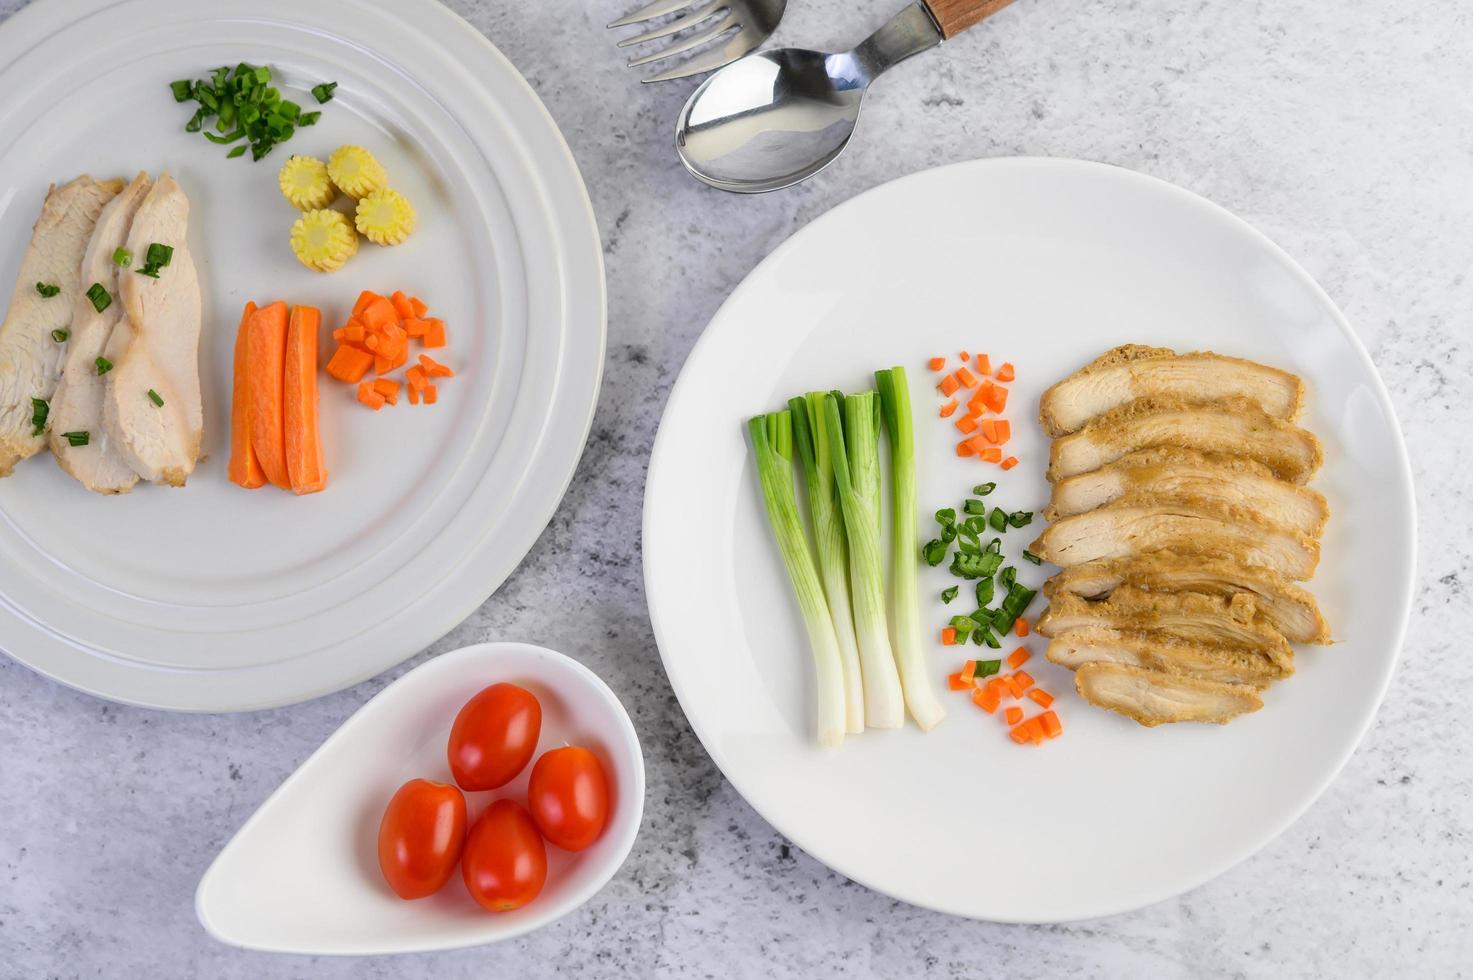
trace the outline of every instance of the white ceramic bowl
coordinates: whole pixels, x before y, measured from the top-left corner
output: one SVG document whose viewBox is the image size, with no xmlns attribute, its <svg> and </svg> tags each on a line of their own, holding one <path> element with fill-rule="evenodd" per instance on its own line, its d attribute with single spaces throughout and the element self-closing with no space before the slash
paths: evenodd
<svg viewBox="0 0 1473 980">
<path fill-rule="evenodd" d="M 222 942 L 249 949 L 319 955 L 363 955 L 431 951 L 491 943 L 518 936 L 558 919 L 587 901 L 611 878 L 629 853 L 641 822 L 645 784 L 643 760 L 635 730 L 619 700 L 597 676 L 574 660 L 550 650 L 522 643 L 488 643 L 439 656 L 398 679 L 355 713 L 269 797 L 223 849 L 201 880 L 196 893 L 196 915 L 209 933 Z M 401 784 L 415 776 L 450 782 L 445 746 L 453 718 L 465 701 L 487 685 L 504 681 L 519 684 L 538 696 L 544 713 L 538 753 L 567 744 L 580 744 L 597 753 L 612 781 L 611 822 L 593 847 L 573 855 L 548 844 L 549 878 L 542 894 L 525 908 L 501 914 L 485 913 L 468 895 L 458 872 L 439 894 L 412 902 L 397 899 L 384 882 L 377 865 L 377 830 L 386 803 Z M 467 794 L 471 821 L 495 798 L 509 797 L 524 803 L 529 767 L 514 782 L 496 791 Z"/>
</svg>

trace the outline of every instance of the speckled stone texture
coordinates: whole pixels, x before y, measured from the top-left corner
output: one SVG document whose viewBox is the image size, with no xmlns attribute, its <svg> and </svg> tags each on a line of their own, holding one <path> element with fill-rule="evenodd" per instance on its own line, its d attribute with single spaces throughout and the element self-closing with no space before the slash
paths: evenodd
<svg viewBox="0 0 1473 980">
<path fill-rule="evenodd" d="M 294 708 L 237 716 L 193 717 L 122 708 L 74 693 L 0 657 L 0 977 L 212 978 L 751 977 L 1301 977 L 1460 976 L 1473 961 L 1473 764 L 1465 700 L 1473 690 L 1473 409 L 1473 8 L 1460 0 L 1389 3 L 1366 0 L 1022 0 L 975 31 L 898 69 L 873 91 L 856 143 L 831 170 L 800 188 L 760 198 L 727 197 L 687 178 L 672 151 L 672 122 L 691 85 L 640 86 L 602 26 L 626 10 L 625 0 L 452 0 L 524 72 L 564 131 L 587 180 L 603 236 L 609 279 L 609 356 L 596 424 L 571 492 L 524 566 L 471 619 L 404 667 L 345 692 Z M 773 246 L 834 205 L 873 185 L 938 164 L 1014 153 L 1082 157 L 1134 168 L 1188 187 L 1245 217 L 1304 263 L 1354 323 L 1390 388 L 1413 456 L 1420 514 L 1419 584 L 1403 661 L 1377 723 L 1334 785 L 1294 827 L 1250 860 L 1188 895 L 1130 915 L 1045 929 L 973 923 L 910 908 L 844 880 L 787 844 L 728 787 L 691 733 L 661 671 L 645 607 L 640 568 L 640 509 L 646 462 L 665 397 L 689 349 L 723 298 Z M 550 928 L 500 946 L 432 956 L 353 961 L 246 954 L 211 942 L 193 919 L 193 886 L 215 852 L 281 779 L 364 700 L 424 658 L 488 638 L 521 638 L 562 648 L 601 674 L 629 708 L 648 757 L 646 822 L 627 866 L 589 905 Z M 899 7 L 900 0 L 792 0 L 777 42 L 847 48 Z"/>
</svg>

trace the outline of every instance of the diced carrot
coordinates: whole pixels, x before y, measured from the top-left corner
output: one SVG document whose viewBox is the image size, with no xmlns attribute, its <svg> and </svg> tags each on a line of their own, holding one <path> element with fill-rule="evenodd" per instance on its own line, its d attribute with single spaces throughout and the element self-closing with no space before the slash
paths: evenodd
<svg viewBox="0 0 1473 980">
<path fill-rule="evenodd" d="M 391 324 L 398 325 L 398 314 L 391 302 L 379 295 L 361 311 L 356 311 L 355 314 L 369 331 L 379 331 Z"/>
<path fill-rule="evenodd" d="M 435 385 L 429 385 L 424 389 L 423 396 L 424 404 L 429 405 L 436 404 L 438 399 L 438 387 Z"/>
<path fill-rule="evenodd" d="M 990 692 L 985 688 L 975 688 L 972 693 L 971 698 L 973 703 L 989 713 L 994 713 L 999 705 L 999 701 L 996 695 Z"/>
<path fill-rule="evenodd" d="M 1018 637 L 1027 637 L 1030 632 L 1030 628 L 1026 618 L 1020 616 L 1015 622 L 1015 632 Z"/>
<path fill-rule="evenodd" d="M 368 290 L 364 290 L 360 295 L 356 301 L 352 311 L 353 316 L 356 317 L 363 312 L 366 307 L 375 300 L 381 298 L 378 293 Z"/>
<path fill-rule="evenodd" d="M 377 391 L 374 386 L 374 382 L 366 381 L 359 384 L 357 390 L 357 397 L 360 402 L 377 411 L 381 409 L 386 401 L 384 395 Z"/>
<path fill-rule="evenodd" d="M 386 356 L 379 354 L 375 354 L 373 361 L 374 374 L 379 375 L 383 375 L 394 369 L 394 365 L 392 359 Z"/>
<path fill-rule="evenodd" d="M 346 327 L 338 328 L 332 331 L 331 336 L 334 341 L 340 342 L 344 340 L 346 335 Z"/>
<path fill-rule="evenodd" d="M 1001 450 L 996 447 L 988 447 L 978 452 L 978 456 L 985 462 L 1001 462 Z"/>
<path fill-rule="evenodd" d="M 997 420 L 993 419 L 987 419 L 981 422 L 981 433 L 988 442 L 995 444 L 999 441 L 997 437 Z"/>
<path fill-rule="evenodd" d="M 288 307 L 279 301 L 253 311 L 248 323 L 247 362 L 251 377 L 249 388 L 251 399 L 251 443 L 266 479 L 276 486 L 289 489 L 291 485 L 286 465 L 284 403 L 284 373 L 288 325 Z"/>
<path fill-rule="evenodd" d="M 940 638 L 943 645 L 955 645 L 957 633 L 955 627 L 946 627 L 941 630 Z"/>
<path fill-rule="evenodd" d="M 976 419 L 973 416 L 965 415 L 956 420 L 955 425 L 958 430 L 964 434 L 970 434 L 976 431 L 978 424 Z"/>
<path fill-rule="evenodd" d="M 978 380 L 966 366 L 962 366 L 956 371 L 954 376 L 963 387 L 970 389 L 977 385 Z"/>
<path fill-rule="evenodd" d="M 1025 722 L 1014 727 L 1009 732 L 1009 736 L 1015 743 L 1024 744 L 1031 740 L 1031 734 L 1029 730 L 1029 723 Z"/>
<path fill-rule="evenodd" d="M 1010 456 L 1000 461 L 1001 468 L 1006 471 L 1011 469 L 1018 464 L 1018 460 L 1015 456 Z"/>
<path fill-rule="evenodd" d="M 986 389 L 988 391 L 983 401 L 987 408 L 995 414 L 1002 414 L 1005 408 L 1008 396 L 1008 389 L 996 385 L 992 385 Z"/>
<path fill-rule="evenodd" d="M 401 291 L 396 291 L 388 298 L 398 314 L 401 320 L 416 316 L 414 309 L 409 297 Z"/>
<path fill-rule="evenodd" d="M 427 377 L 455 377 L 454 371 L 447 365 L 438 362 L 428 355 L 421 353 L 418 357 L 418 362 L 424 369 Z"/>
<path fill-rule="evenodd" d="M 398 393 L 401 387 L 400 383 L 387 378 L 381 378 L 373 381 L 373 388 L 382 395 L 387 403 L 392 406 L 397 404 Z"/>
<path fill-rule="evenodd" d="M 956 454 L 961 457 L 968 457 L 975 456 L 977 452 L 973 439 L 969 438 L 959 442 L 956 447 Z"/>
<path fill-rule="evenodd" d="M 1026 692 L 1026 696 L 1044 708 L 1048 708 L 1053 702 L 1054 698 L 1049 694 L 1040 688 L 1034 687 Z"/>
<path fill-rule="evenodd" d="M 1023 709 L 1016 706 L 1009 706 L 1004 713 L 1004 719 L 1009 726 L 1013 726 L 1017 725 L 1022 721 L 1023 715 Z"/>
<path fill-rule="evenodd" d="M 417 365 L 410 368 L 406 371 L 406 377 L 410 388 L 422 391 L 427 387 L 429 383 L 427 374 L 422 366 Z"/>
<path fill-rule="evenodd" d="M 1012 677 L 1013 683 L 1015 683 L 1019 691 L 1019 696 L 1021 696 L 1021 692 L 1034 685 L 1035 682 L 1033 677 L 1025 671 L 1021 670 L 1016 670 Z"/>
<path fill-rule="evenodd" d="M 970 356 L 969 351 L 963 350 L 959 352 L 959 357 L 963 364 L 965 364 L 970 361 Z"/>
<path fill-rule="evenodd" d="M 422 300 L 417 297 L 410 297 L 409 300 L 414 316 L 420 318 L 424 317 L 428 311 L 428 307 Z"/>
<path fill-rule="evenodd" d="M 1010 382 L 1014 380 L 1015 376 L 1015 372 L 1014 365 L 1010 362 L 1005 362 L 999 366 L 995 375 L 998 381 L 1005 382 Z"/>
<path fill-rule="evenodd" d="M 372 354 L 347 345 L 339 345 L 325 368 L 329 376 L 346 383 L 356 383 L 373 365 L 374 358 Z"/>
<path fill-rule="evenodd" d="M 1062 726 L 1056 713 L 1049 709 L 1036 717 L 1046 736 L 1050 738 L 1057 737 L 1062 731 Z"/>
<path fill-rule="evenodd" d="M 1011 429 L 1010 422 L 1005 419 L 995 420 L 995 440 L 999 445 L 1008 442 L 1011 437 Z"/>
<path fill-rule="evenodd" d="M 291 490 L 298 495 L 319 492 L 327 486 L 328 478 L 319 431 L 318 394 L 318 340 L 321 315 L 314 307 L 295 306 L 291 309 L 287 335 L 283 389 L 284 403 L 284 436 L 285 458 Z"/>
<path fill-rule="evenodd" d="M 1018 699 L 1022 697 L 1025 689 L 1017 679 L 1015 675 L 1006 675 L 1003 679 L 1003 683 L 1011 697 Z"/>
<path fill-rule="evenodd" d="M 1019 647 L 1008 656 L 1006 663 L 1011 670 L 1016 670 L 1030 659 L 1030 654 L 1025 648 Z"/>
<path fill-rule="evenodd" d="M 989 355 L 982 353 L 975 356 L 978 372 L 985 376 L 992 373 Z"/>
<path fill-rule="evenodd" d="M 382 351 L 385 345 L 384 338 L 378 334 L 374 333 L 367 336 L 364 342 L 364 346 L 371 352 L 378 354 Z"/>
<path fill-rule="evenodd" d="M 403 320 L 402 325 L 409 337 L 414 338 L 422 338 L 429 328 L 429 324 L 427 320 L 417 318 Z"/>
<path fill-rule="evenodd" d="M 953 399 L 944 404 L 939 411 L 940 418 L 948 418 L 957 410 L 958 403 Z"/>
<path fill-rule="evenodd" d="M 342 329 L 343 337 L 340 339 L 350 343 L 363 344 L 366 339 L 366 331 L 361 321 L 354 319 L 350 319 Z"/>
<path fill-rule="evenodd" d="M 438 318 L 427 318 L 428 327 L 422 339 L 423 346 L 433 349 L 446 347 L 447 343 L 447 336 L 444 321 Z"/>
<path fill-rule="evenodd" d="M 954 374 L 944 376 L 939 383 L 938 387 L 944 397 L 949 397 L 952 395 L 960 388 L 960 383 Z"/>
<path fill-rule="evenodd" d="M 971 681 L 975 675 L 976 661 L 970 659 L 965 661 L 960 673 L 964 680 Z"/>
<path fill-rule="evenodd" d="M 257 488 L 265 484 L 266 478 L 251 443 L 251 373 L 249 369 L 248 324 L 257 308 L 253 302 L 246 302 L 235 341 L 234 356 L 231 426 L 231 453 L 226 474 L 231 482 L 248 489 Z"/>
<path fill-rule="evenodd" d="M 405 390 L 411 405 L 416 405 L 420 404 L 421 400 L 420 390 L 412 385 L 408 385 Z"/>
<path fill-rule="evenodd" d="M 947 360 L 943 357 L 932 357 L 928 363 L 929 369 L 935 372 L 940 372 L 945 366 Z"/>
<path fill-rule="evenodd" d="M 947 676 L 948 685 L 949 689 L 954 691 L 959 690 L 964 690 L 972 687 L 970 682 L 962 679 L 960 673 L 954 673 Z"/>
</svg>

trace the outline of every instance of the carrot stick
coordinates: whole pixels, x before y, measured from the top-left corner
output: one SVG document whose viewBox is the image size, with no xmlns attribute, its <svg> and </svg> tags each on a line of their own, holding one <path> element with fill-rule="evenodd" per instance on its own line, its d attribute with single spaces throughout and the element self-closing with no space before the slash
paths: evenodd
<svg viewBox="0 0 1473 980">
<path fill-rule="evenodd" d="M 248 323 L 247 359 L 250 376 L 249 389 L 251 401 L 251 443 L 267 481 L 289 490 L 291 486 L 286 464 L 283 390 L 288 318 L 288 308 L 284 302 L 278 301 L 253 312 Z"/>
<path fill-rule="evenodd" d="M 251 443 L 251 406 L 248 340 L 249 335 L 248 324 L 257 308 L 253 302 L 246 302 L 235 341 L 234 358 L 231 427 L 231 452 L 227 472 L 230 481 L 244 488 L 252 489 L 265 485 L 266 478 Z"/>
<path fill-rule="evenodd" d="M 284 407 L 284 438 L 285 458 L 291 489 L 298 495 L 319 492 L 327 486 L 328 475 L 324 461 L 319 429 L 318 394 L 318 343 L 320 312 L 313 307 L 295 306 L 291 310 L 287 334 L 283 389 Z"/>
</svg>

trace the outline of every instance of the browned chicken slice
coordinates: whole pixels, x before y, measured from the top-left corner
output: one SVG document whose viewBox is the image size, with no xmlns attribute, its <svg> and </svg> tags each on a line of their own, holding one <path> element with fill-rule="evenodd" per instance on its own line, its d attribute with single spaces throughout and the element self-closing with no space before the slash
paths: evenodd
<svg viewBox="0 0 1473 980">
<path fill-rule="evenodd" d="M 1107 506 L 1058 521 L 1050 526 L 1028 549 L 1036 556 L 1065 568 L 1102 559 L 1122 559 L 1162 550 L 1180 552 L 1184 557 L 1201 556 L 1221 558 L 1265 566 L 1295 581 L 1312 577 L 1320 555 L 1317 541 L 1249 515 L 1235 514 L 1202 500 L 1159 501 L 1149 494 L 1130 495 Z"/>
<path fill-rule="evenodd" d="M 1261 654 L 1285 672 L 1292 671 L 1293 651 L 1287 640 L 1260 615 L 1255 600 L 1244 593 L 1226 597 L 1189 593 L 1150 592 L 1122 585 L 1106 600 L 1090 601 L 1069 593 L 1057 596 L 1037 621 L 1036 630 L 1050 639 L 1070 631 L 1093 628 L 1160 633 L 1189 643 L 1248 651 Z"/>
<path fill-rule="evenodd" d="M 1258 710 L 1263 704 L 1256 690 L 1250 685 L 1217 682 L 1116 664 L 1091 663 L 1080 666 L 1075 675 L 1076 691 L 1089 703 L 1124 715 L 1147 727 L 1176 722 L 1197 722 L 1223 724 L 1241 714 Z"/>
<path fill-rule="evenodd" d="M 1052 521 L 1102 507 L 1132 493 L 1147 489 L 1162 499 L 1196 498 L 1213 501 L 1231 512 L 1256 515 L 1268 522 L 1314 537 L 1321 533 L 1330 513 L 1325 498 L 1316 491 L 1275 478 L 1268 468 L 1245 457 L 1203 453 L 1169 446 L 1160 446 L 1131 453 L 1098 469 L 1054 483 L 1051 501 L 1044 515 Z"/>
<path fill-rule="evenodd" d="M 1256 601 L 1260 613 L 1292 643 L 1328 644 L 1332 636 L 1313 596 L 1270 569 L 1231 560 L 1165 552 L 1158 552 L 1124 559 L 1094 561 L 1064 569 L 1045 583 L 1043 592 L 1051 599 L 1069 593 L 1092 599 L 1105 598 L 1122 585 L 1162 592 L 1197 592 L 1220 596 L 1249 595 Z"/>
<path fill-rule="evenodd" d="M 1167 397 L 1137 399 L 1098 417 L 1080 430 L 1056 440 L 1052 446 L 1048 478 L 1054 482 L 1102 467 L 1138 450 L 1162 446 L 1171 446 L 1205 452 L 1240 455 L 1266 465 L 1278 478 L 1304 484 L 1322 463 L 1323 453 L 1316 436 L 1301 428 L 1268 415 L 1247 398 L 1230 398 L 1210 403 Z"/>
<path fill-rule="evenodd" d="M 1040 400 L 1040 420 L 1047 434 L 1055 437 L 1071 433 L 1102 414 L 1137 398 L 1161 396 L 1208 400 L 1244 397 L 1270 417 L 1293 421 L 1302 409 L 1305 385 L 1295 374 L 1246 360 L 1205 352 L 1178 355 L 1171 349 L 1128 344 L 1111 350 L 1047 390 Z"/>
<path fill-rule="evenodd" d="M 1240 647 L 1220 646 L 1195 642 L 1165 632 L 1114 629 L 1105 627 L 1082 627 L 1059 633 L 1051 639 L 1045 655 L 1051 662 L 1073 669 L 1095 662 L 1111 663 L 1192 676 L 1217 682 L 1246 684 L 1261 688 L 1291 673 L 1260 652 Z"/>
</svg>

